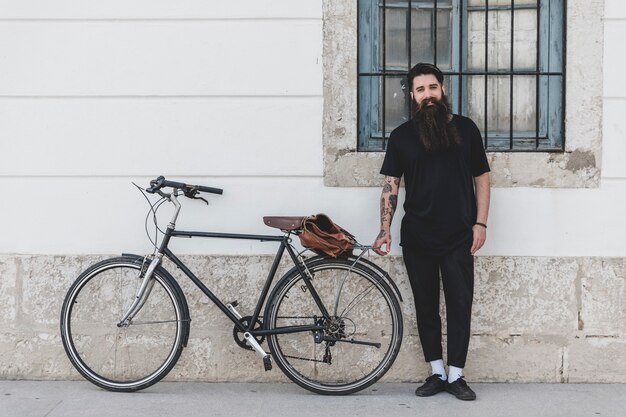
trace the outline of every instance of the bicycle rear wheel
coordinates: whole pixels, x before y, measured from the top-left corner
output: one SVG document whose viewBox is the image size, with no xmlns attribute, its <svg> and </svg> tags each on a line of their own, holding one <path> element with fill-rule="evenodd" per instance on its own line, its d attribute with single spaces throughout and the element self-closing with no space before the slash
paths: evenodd
<svg viewBox="0 0 626 417">
<path fill-rule="evenodd" d="M 268 343 L 276 362 L 284 373 L 293 381 L 304 388 L 317 393 L 339 395 L 352 393 L 368 387 L 384 375 L 392 365 L 400 348 L 403 330 L 402 316 L 397 298 L 388 285 L 374 270 L 362 263 L 339 259 L 317 258 L 306 263 L 313 277 L 312 284 L 329 314 L 331 319 L 324 318 L 299 272 L 295 269 L 282 278 L 274 290 L 265 313 L 265 321 L 269 329 L 292 326 L 317 324 L 324 327 L 324 331 L 277 334 L 269 336 Z"/>
<path fill-rule="evenodd" d="M 61 315 L 61 335 L 66 352 L 74 367 L 89 381 L 103 388 L 114 391 L 134 391 L 146 388 L 163 378 L 173 367 L 181 354 L 188 324 L 185 320 L 184 302 L 180 300 L 177 290 L 167 277 L 157 269 L 153 275 L 154 285 L 146 302 L 127 327 L 117 327 L 120 321 L 134 300 L 148 265 L 142 265 L 142 259 L 114 258 L 95 264 L 80 275 L 67 293 Z"/>
</svg>

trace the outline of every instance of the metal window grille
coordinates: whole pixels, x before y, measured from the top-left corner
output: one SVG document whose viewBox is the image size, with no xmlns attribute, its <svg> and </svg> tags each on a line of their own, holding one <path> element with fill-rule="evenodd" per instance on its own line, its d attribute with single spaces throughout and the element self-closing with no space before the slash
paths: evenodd
<svg viewBox="0 0 626 417">
<path fill-rule="evenodd" d="M 565 38 L 566 0 L 359 0 L 358 127 L 358 150 L 363 151 L 380 151 L 385 149 L 388 136 L 393 129 L 410 118 L 411 104 L 406 77 L 408 71 L 416 62 L 433 62 L 441 68 L 445 76 L 444 83 L 455 112 L 472 118 L 481 130 L 486 149 L 490 151 L 564 151 L 565 73 Z"/>
</svg>

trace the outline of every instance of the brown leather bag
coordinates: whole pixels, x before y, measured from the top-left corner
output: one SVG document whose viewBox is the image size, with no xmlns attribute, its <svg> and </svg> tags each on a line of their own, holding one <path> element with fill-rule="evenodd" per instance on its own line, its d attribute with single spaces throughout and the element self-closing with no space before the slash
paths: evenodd
<svg viewBox="0 0 626 417">
<path fill-rule="evenodd" d="M 327 255 L 335 258 L 342 255 L 347 255 L 351 254 L 356 242 L 354 236 L 336 224 L 325 214 L 318 214 L 304 218 L 302 232 L 298 235 L 303 246 L 321 255 Z"/>
</svg>

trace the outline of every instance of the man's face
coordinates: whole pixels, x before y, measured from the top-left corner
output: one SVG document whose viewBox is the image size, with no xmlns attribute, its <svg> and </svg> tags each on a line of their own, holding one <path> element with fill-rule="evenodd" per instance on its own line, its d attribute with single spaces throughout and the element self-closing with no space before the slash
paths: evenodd
<svg viewBox="0 0 626 417">
<path fill-rule="evenodd" d="M 418 109 L 422 109 L 423 105 L 432 106 L 432 101 L 439 101 L 442 99 L 444 92 L 442 85 L 438 81 L 434 74 L 423 74 L 415 77 L 412 82 L 411 97 Z"/>
</svg>

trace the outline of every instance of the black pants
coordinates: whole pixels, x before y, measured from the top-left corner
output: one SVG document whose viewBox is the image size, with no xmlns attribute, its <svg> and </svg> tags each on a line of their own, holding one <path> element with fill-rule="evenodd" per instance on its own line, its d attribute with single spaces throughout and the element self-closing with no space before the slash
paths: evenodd
<svg viewBox="0 0 626 417">
<path fill-rule="evenodd" d="M 414 297 L 419 335 L 426 362 L 442 359 L 442 342 L 441 319 L 439 314 L 440 292 L 440 271 L 446 303 L 447 325 L 448 366 L 464 368 L 469 344 L 472 301 L 473 300 L 474 272 L 473 257 L 470 253 L 471 243 L 461 245 L 443 256 L 431 256 L 416 248 L 408 247 L 403 247 L 403 255 Z"/>
</svg>

